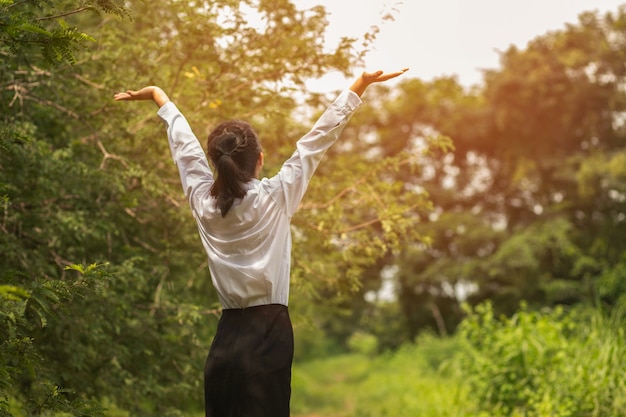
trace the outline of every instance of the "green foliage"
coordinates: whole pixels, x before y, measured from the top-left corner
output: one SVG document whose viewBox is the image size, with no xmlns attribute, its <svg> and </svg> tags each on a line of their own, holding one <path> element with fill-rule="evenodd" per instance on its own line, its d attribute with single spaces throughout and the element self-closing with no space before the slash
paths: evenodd
<svg viewBox="0 0 626 417">
<path fill-rule="evenodd" d="M 524 307 L 510 318 L 497 318 L 490 304 L 483 304 L 470 311 L 469 316 L 460 327 L 460 337 L 468 343 L 460 353 L 460 365 L 470 384 L 472 393 L 477 395 L 480 409 L 486 410 L 491 416 L 590 416 L 610 416 L 621 415 L 626 412 L 626 403 L 622 395 L 626 387 L 623 377 L 625 370 L 624 362 L 625 348 L 624 317 L 616 314 L 606 318 L 599 311 L 587 310 L 578 310 L 568 313 L 559 308 L 543 312 L 529 311 Z"/>
<path fill-rule="evenodd" d="M 101 11 L 123 17 L 128 17 L 129 13 L 121 0 L 90 0 L 82 2 L 59 2 L 43 0 L 29 0 L 21 1 L 9 0 L 0 3 L 0 51 L 7 49 L 13 55 L 19 58 L 28 57 L 28 53 L 33 46 L 39 47 L 39 52 L 47 64 L 76 63 L 75 52 L 87 42 L 96 41 L 93 37 L 68 24 L 65 18 L 90 10 L 95 11 Z"/>
<path fill-rule="evenodd" d="M 68 318 L 66 307 L 77 299 L 85 296 L 102 286 L 106 277 L 101 266 L 92 265 L 84 269 L 82 274 L 73 280 L 55 281 L 38 280 L 15 272 L 5 272 L 0 281 L 0 372 L 0 414 L 9 416 L 18 415 L 39 415 L 51 412 L 61 412 L 76 416 L 104 416 L 103 410 L 97 401 L 73 396 L 74 390 L 59 385 L 58 375 L 50 374 L 43 347 L 38 339 L 39 334 L 54 322 Z M 10 399 L 19 399 L 22 410 L 12 409 Z"/>
<path fill-rule="evenodd" d="M 626 260 L 624 260 L 612 268 L 608 268 L 599 275 L 597 291 L 599 298 L 603 300 L 609 300 L 611 304 L 615 305 L 618 310 L 626 309 Z"/>
<path fill-rule="evenodd" d="M 529 300 L 535 306 L 550 305 L 558 303 L 570 303 L 584 301 L 593 301 L 593 292 L 584 287 L 580 274 L 575 274 L 576 266 L 584 254 L 576 244 L 572 224 L 564 218 L 555 218 L 545 222 L 538 221 L 501 242 L 497 250 L 488 258 L 479 263 L 474 264 L 470 272 L 476 276 L 480 276 L 483 283 L 490 287 L 490 293 L 469 295 L 469 300 L 476 303 L 487 297 L 493 304 L 495 310 L 502 313 L 512 313 L 518 300 Z"/>
</svg>

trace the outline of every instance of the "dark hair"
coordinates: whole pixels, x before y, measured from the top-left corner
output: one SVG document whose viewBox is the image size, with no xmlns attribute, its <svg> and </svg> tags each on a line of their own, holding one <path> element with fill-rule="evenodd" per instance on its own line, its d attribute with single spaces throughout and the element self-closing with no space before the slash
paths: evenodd
<svg viewBox="0 0 626 417">
<path fill-rule="evenodd" d="M 251 126 L 246 122 L 238 120 L 230 120 L 220 124 L 209 134 L 207 142 L 207 153 L 215 168 L 215 180 L 210 191 L 211 196 L 217 197 L 217 203 L 223 218 L 227 214 L 236 199 L 245 197 L 247 191 L 245 184 L 254 178 L 259 155 L 262 151 L 257 135 Z"/>
</svg>

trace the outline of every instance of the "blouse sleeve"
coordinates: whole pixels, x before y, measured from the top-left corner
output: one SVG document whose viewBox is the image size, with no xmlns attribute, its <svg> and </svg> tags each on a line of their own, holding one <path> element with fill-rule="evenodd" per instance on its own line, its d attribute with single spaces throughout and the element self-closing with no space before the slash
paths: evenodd
<svg viewBox="0 0 626 417">
<path fill-rule="evenodd" d="M 324 112 L 314 125 L 312 129 L 296 142 L 296 150 L 282 166 L 277 175 L 263 181 L 263 185 L 279 206 L 283 207 L 288 216 L 292 217 L 299 205 L 305 193 L 309 183 L 314 173 L 326 152 L 336 141 L 352 116 L 361 103 L 359 96 L 350 90 L 344 90 Z"/>
<path fill-rule="evenodd" d="M 194 203 L 203 195 L 208 195 L 211 186 L 213 182 L 213 174 L 208 162 L 206 155 L 200 143 L 194 134 L 188 122 L 173 102 L 170 101 L 161 107 L 157 114 L 164 122 L 166 126 L 169 145 L 172 157 L 178 169 L 184 193 L 194 211 L 197 209 Z"/>
</svg>

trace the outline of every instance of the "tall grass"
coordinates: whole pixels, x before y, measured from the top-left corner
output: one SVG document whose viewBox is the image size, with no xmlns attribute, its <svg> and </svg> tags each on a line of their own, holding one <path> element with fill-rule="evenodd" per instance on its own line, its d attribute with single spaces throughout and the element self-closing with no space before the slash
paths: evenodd
<svg viewBox="0 0 626 417">
<path fill-rule="evenodd" d="M 528 311 L 523 308 L 511 318 L 495 318 L 490 306 L 486 304 L 474 310 L 462 324 L 459 336 L 465 344 L 458 356 L 458 364 L 466 375 L 472 391 L 479 400 L 479 409 L 488 412 L 490 416 L 561 417 L 603 417 L 626 416 L 626 340 L 624 332 L 625 317 L 617 310 L 608 315 L 594 309 L 579 309 L 568 312 L 558 309 L 541 312 Z"/>
</svg>

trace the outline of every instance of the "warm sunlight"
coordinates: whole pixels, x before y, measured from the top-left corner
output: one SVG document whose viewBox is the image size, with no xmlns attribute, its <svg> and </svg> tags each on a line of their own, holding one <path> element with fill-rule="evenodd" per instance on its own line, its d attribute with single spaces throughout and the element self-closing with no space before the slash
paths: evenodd
<svg viewBox="0 0 626 417">
<path fill-rule="evenodd" d="M 461 417 L 626 416 L 626 70 L 626 0 L 63 0 L 0 0 L 0 416 L 163 417 Z"/>
</svg>

